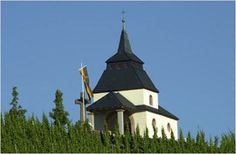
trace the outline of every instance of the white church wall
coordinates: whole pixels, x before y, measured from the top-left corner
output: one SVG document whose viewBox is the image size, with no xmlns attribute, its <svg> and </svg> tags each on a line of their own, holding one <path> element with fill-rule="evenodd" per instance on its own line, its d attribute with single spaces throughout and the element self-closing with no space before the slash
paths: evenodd
<svg viewBox="0 0 236 154">
<path fill-rule="evenodd" d="M 158 108 L 158 93 L 150 91 L 151 90 L 143 89 L 136 89 L 134 90 L 129 90 L 119 91 L 120 95 L 121 94 L 125 97 L 131 102 L 135 105 L 144 105 L 142 104 L 148 105 L 153 107 Z M 153 101 L 153 105 L 150 105 L 149 100 L 149 96 L 152 95 Z"/>
<path fill-rule="evenodd" d="M 146 120 L 147 126 L 149 130 L 149 135 L 151 138 L 154 134 L 154 132 L 152 122 L 154 118 L 156 120 L 157 134 L 158 137 L 161 137 L 161 129 L 164 128 L 165 133 L 167 136 L 167 138 L 170 138 L 171 136 L 171 130 L 170 132 L 171 128 L 173 132 L 176 139 L 178 138 L 178 127 L 177 125 L 178 121 L 174 119 L 169 118 L 161 115 L 149 112 L 147 112 L 146 115 Z M 170 124 L 170 128 L 168 131 L 168 122 Z"/>
<path fill-rule="evenodd" d="M 158 101 L 158 93 L 150 91 L 150 90 L 143 89 L 144 100 L 143 100 L 145 105 L 148 105 L 158 109 L 159 102 Z M 149 98 L 151 94 L 153 101 L 153 105 L 150 105 Z"/>
<path fill-rule="evenodd" d="M 143 104 L 143 98 L 144 100 L 143 95 L 144 97 L 143 93 L 143 89 L 137 89 L 133 90 L 128 90 L 118 91 L 118 92 L 131 102 L 135 105 L 139 105 Z"/>
<path fill-rule="evenodd" d="M 151 90 L 141 89 L 135 89 L 133 90 L 127 90 L 119 91 L 115 91 L 113 92 L 118 92 L 126 98 L 135 105 L 143 105 L 143 104 L 154 107 L 154 108 L 158 108 L 158 93 L 150 91 Z M 95 93 L 94 96 L 94 102 L 100 99 L 105 96 L 109 92 L 105 92 L 103 93 Z M 149 98 L 151 94 L 153 101 L 153 105 L 150 105 Z"/>
<path fill-rule="evenodd" d="M 144 132 L 146 129 L 146 119 L 145 121 L 146 117 L 146 114 L 147 116 L 146 112 L 137 112 L 139 113 L 134 113 L 132 116 L 134 120 L 134 127 L 135 125 L 134 129 L 135 131 L 137 126 L 138 126 L 140 131 L 141 136 L 143 136 Z"/>
<path fill-rule="evenodd" d="M 131 90 L 115 91 L 112 92 L 118 92 L 125 97 L 135 105 L 142 105 L 143 103 L 143 99 L 144 101 L 143 96 L 144 96 L 143 89 L 136 89 L 135 90 Z M 101 93 L 94 93 L 94 102 L 95 102 L 103 97 L 107 94 L 108 94 L 108 92 L 105 92 Z"/>
<path fill-rule="evenodd" d="M 135 128 L 136 128 L 138 124 L 139 127 L 141 136 L 143 136 L 146 129 L 147 127 L 149 132 L 149 137 L 153 138 L 154 132 L 152 122 L 154 118 L 156 120 L 157 136 L 159 137 L 163 136 L 161 134 L 161 130 L 163 126 L 165 133 L 168 139 L 169 138 L 171 137 L 171 131 L 169 131 L 167 127 L 168 123 L 170 124 L 170 130 L 172 129 L 173 132 L 176 139 L 178 139 L 178 124 L 177 126 L 178 121 L 161 115 L 146 111 L 142 112 L 134 113 L 133 115 Z"/>
<path fill-rule="evenodd" d="M 107 94 L 108 94 L 108 92 L 105 92 L 101 93 L 94 93 L 94 99 L 93 97 L 94 102 L 95 102 L 103 97 Z"/>
</svg>

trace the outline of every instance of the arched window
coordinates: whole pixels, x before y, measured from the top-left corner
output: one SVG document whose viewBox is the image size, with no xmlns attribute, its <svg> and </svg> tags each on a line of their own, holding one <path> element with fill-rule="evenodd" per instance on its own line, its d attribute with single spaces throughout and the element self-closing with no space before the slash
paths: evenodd
<svg viewBox="0 0 236 154">
<path fill-rule="evenodd" d="M 167 129 L 169 133 L 171 131 L 171 127 L 169 122 L 167 125 Z"/>
<path fill-rule="evenodd" d="M 153 105 L 153 99 L 152 95 L 149 95 L 149 104 L 152 105 Z"/>
<path fill-rule="evenodd" d="M 152 121 L 152 125 L 153 129 L 156 129 L 157 131 L 156 122 L 156 121 L 153 117 Z"/>
</svg>

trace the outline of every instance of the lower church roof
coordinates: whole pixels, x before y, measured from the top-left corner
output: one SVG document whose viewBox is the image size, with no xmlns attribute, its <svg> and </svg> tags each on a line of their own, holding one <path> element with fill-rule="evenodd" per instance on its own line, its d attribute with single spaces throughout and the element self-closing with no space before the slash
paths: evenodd
<svg viewBox="0 0 236 154">
<path fill-rule="evenodd" d="M 103 97 L 86 108 L 87 110 L 92 112 L 97 111 L 101 112 L 102 111 L 107 111 L 111 110 L 120 109 L 128 110 L 134 113 L 139 112 L 143 112 L 147 111 L 161 115 L 168 117 L 172 119 L 179 120 L 178 117 L 177 117 L 162 107 L 158 105 L 158 109 L 154 108 L 150 106 L 144 105 L 135 105 L 119 93 L 115 93 L 111 92 L 109 93 Z"/>
<path fill-rule="evenodd" d="M 123 109 L 134 110 L 135 108 L 135 106 L 131 102 L 121 95 L 122 94 L 116 93 L 111 92 L 109 93 L 100 99 L 89 106 L 87 108 L 88 111 L 97 111 L 119 109 Z"/>
<path fill-rule="evenodd" d="M 140 112 L 147 111 L 161 115 L 177 120 L 179 120 L 179 118 L 174 115 L 159 105 L 158 104 L 158 109 L 154 108 L 150 106 L 144 105 L 139 105 L 135 106 L 136 108 L 136 112 Z"/>
<path fill-rule="evenodd" d="M 103 92 L 116 91 L 124 90 L 139 89 L 143 88 L 146 89 L 159 93 L 159 91 L 155 86 L 145 71 L 145 70 L 140 69 L 136 69 L 132 67 L 129 67 L 129 68 L 117 70 L 115 69 L 106 69 L 103 73 L 101 77 L 93 91 L 95 93 Z"/>
</svg>

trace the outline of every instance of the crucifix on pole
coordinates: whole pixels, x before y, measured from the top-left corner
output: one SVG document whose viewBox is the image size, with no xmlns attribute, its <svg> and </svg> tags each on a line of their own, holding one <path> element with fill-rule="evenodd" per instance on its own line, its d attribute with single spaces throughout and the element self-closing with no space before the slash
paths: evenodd
<svg viewBox="0 0 236 154">
<path fill-rule="evenodd" d="M 79 104 L 80 106 L 80 118 L 81 122 L 85 122 L 86 120 L 86 104 L 89 104 L 90 103 L 93 96 L 92 90 L 91 89 L 89 85 L 89 79 L 87 70 L 86 66 L 83 66 L 81 62 L 80 74 L 81 76 L 81 80 L 82 92 L 80 94 L 80 98 L 75 100 L 75 104 Z M 85 88 L 89 98 L 90 99 L 86 99 L 85 96 Z"/>
<path fill-rule="evenodd" d="M 81 122 L 85 122 L 86 120 L 86 108 L 85 110 L 86 104 L 89 104 L 91 102 L 87 99 L 83 98 L 84 96 L 84 92 L 81 92 L 80 94 L 80 98 L 75 100 L 75 104 L 79 104 L 80 106 L 80 118 Z"/>
</svg>

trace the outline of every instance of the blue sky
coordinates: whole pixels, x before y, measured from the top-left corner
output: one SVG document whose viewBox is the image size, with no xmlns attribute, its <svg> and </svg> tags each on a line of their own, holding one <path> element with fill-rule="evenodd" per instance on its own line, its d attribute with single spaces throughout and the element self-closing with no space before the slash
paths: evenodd
<svg viewBox="0 0 236 154">
<path fill-rule="evenodd" d="M 41 116 L 44 111 L 47 115 L 54 106 L 53 102 L 56 89 L 62 89 L 65 109 L 69 111 L 71 120 L 76 122 L 79 118 L 79 106 L 74 104 L 74 99 L 78 98 L 81 88 L 81 82 L 78 70 L 81 62 L 87 65 L 90 77 L 91 87 L 94 88 L 102 73 L 105 68 L 105 61 L 117 51 L 121 28 L 121 11 L 126 9 L 126 27 L 132 47 L 134 53 L 145 62 L 144 68 L 154 83 L 160 91 L 160 105 L 164 107 L 180 118 L 179 126 L 186 133 L 190 130 L 194 135 L 197 130 L 204 130 L 207 137 L 221 134 L 230 130 L 234 131 L 235 127 L 234 80 L 234 33 L 234 2 L 2 2 L 2 47 L 1 51 L 2 57 L 2 92 L 1 109 L 3 113 L 10 109 L 11 91 L 13 86 L 17 86 L 21 105 L 28 110 L 27 115 Z"/>
</svg>

